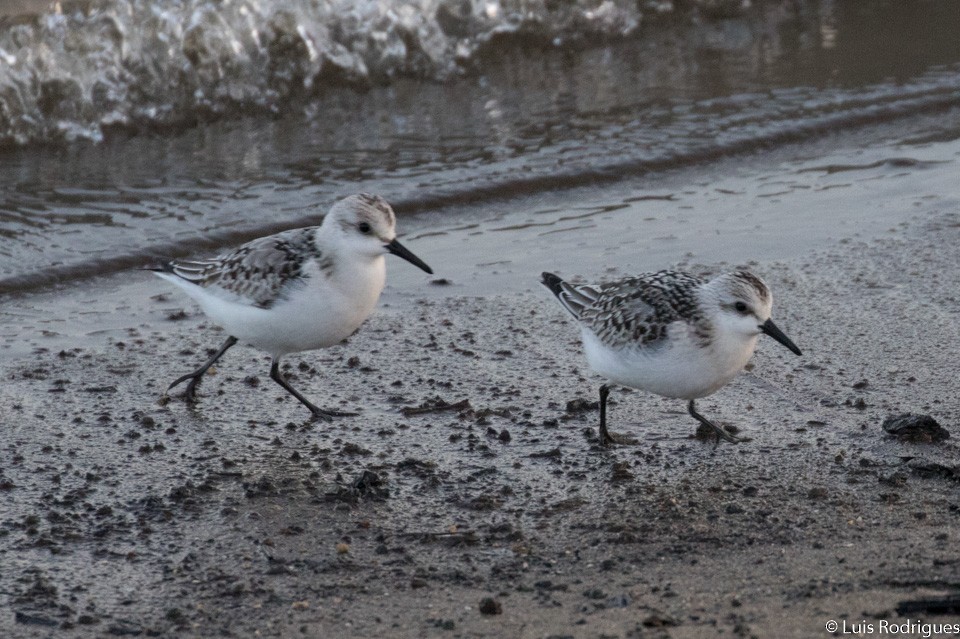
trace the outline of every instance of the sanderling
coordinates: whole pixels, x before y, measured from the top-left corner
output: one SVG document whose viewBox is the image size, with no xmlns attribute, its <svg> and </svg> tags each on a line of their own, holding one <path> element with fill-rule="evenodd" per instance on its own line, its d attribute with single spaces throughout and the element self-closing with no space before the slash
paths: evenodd
<svg viewBox="0 0 960 639">
<path fill-rule="evenodd" d="M 191 402 L 203 374 L 239 339 L 267 352 L 273 357 L 269 376 L 320 418 L 355 414 L 320 409 L 291 386 L 279 372 L 279 360 L 285 354 L 328 347 L 338 343 L 356 331 L 374 308 L 385 284 L 385 252 L 393 253 L 432 275 L 432 269 L 396 240 L 394 211 L 382 197 L 359 193 L 336 202 L 319 226 L 296 229 L 256 239 L 220 256 L 203 260 L 178 260 L 150 270 L 178 286 L 199 303 L 205 313 L 230 334 L 219 350 L 202 367 L 173 381 L 168 390 L 189 379 L 184 397 Z"/>
<path fill-rule="evenodd" d="M 799 356 L 802 352 L 771 320 L 772 297 L 769 288 L 760 278 L 746 271 L 733 271 L 707 281 L 683 272 L 663 270 L 600 285 L 572 285 L 550 273 L 542 273 L 542 281 L 580 325 L 585 354 L 592 369 L 615 384 L 648 391 L 667 397 L 687 399 L 689 414 L 729 442 L 740 441 L 697 412 L 694 400 L 711 394 L 732 380 L 753 354 L 759 334 L 764 332 Z M 606 403 L 610 388 L 604 383 L 600 388 L 600 443 L 605 446 L 616 441 L 606 429 Z"/>
</svg>

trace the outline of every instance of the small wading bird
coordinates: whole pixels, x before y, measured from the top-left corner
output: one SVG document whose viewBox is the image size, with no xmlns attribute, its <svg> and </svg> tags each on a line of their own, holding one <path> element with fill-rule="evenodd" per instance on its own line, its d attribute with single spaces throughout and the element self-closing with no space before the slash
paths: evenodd
<svg viewBox="0 0 960 639">
<path fill-rule="evenodd" d="M 579 323 L 586 357 L 593 370 L 613 383 L 644 390 L 666 397 L 688 399 L 688 413 L 714 432 L 718 437 L 734 443 L 740 441 L 695 410 L 695 399 L 710 395 L 729 382 L 742 370 L 753 353 L 760 333 L 768 335 L 799 356 L 802 352 L 771 320 L 772 297 L 769 288 L 760 278 L 746 271 L 733 271 L 707 281 L 683 272 L 663 270 L 600 285 L 572 285 L 550 273 L 542 273 L 542 282 Z M 605 446 L 617 442 L 606 427 L 606 407 L 609 385 L 600 386 L 600 443 Z"/>
<path fill-rule="evenodd" d="M 393 253 L 432 275 L 432 269 L 396 240 L 394 211 L 382 197 L 359 193 L 336 202 L 319 226 L 291 230 L 254 240 L 212 259 L 171 261 L 160 268 L 148 269 L 181 288 L 196 301 L 207 315 L 230 335 L 220 348 L 202 367 L 173 381 L 167 391 L 188 380 L 184 397 L 193 402 L 196 388 L 205 372 L 230 348 L 241 340 L 272 355 L 270 377 L 320 418 L 357 414 L 319 409 L 286 381 L 279 370 L 279 359 L 286 354 L 333 346 L 352 334 L 372 312 L 385 284 L 385 253 Z"/>
</svg>

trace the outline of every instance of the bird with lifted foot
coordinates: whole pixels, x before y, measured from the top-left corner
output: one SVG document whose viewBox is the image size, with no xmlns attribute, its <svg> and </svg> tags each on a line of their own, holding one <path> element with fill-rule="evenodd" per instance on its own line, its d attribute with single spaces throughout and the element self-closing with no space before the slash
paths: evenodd
<svg viewBox="0 0 960 639">
<path fill-rule="evenodd" d="M 188 380 L 184 399 L 193 403 L 197 387 L 205 373 L 239 340 L 250 344 L 273 356 L 269 376 L 320 419 L 357 414 L 321 409 L 308 400 L 285 379 L 279 369 L 280 358 L 291 353 L 330 347 L 350 336 L 373 311 L 385 284 L 385 253 L 393 253 L 432 275 L 432 269 L 396 240 L 394 209 L 381 197 L 365 194 L 350 196 L 334 204 L 319 226 L 295 229 L 251 241 L 235 249 L 209 259 L 170 261 L 161 267 L 148 269 L 187 292 L 213 321 L 223 327 L 229 335 L 218 351 L 198 369 L 175 380 L 167 391 Z"/>
<path fill-rule="evenodd" d="M 542 273 L 542 282 L 578 322 L 587 361 L 593 370 L 614 384 L 648 391 L 665 397 L 687 399 L 689 414 L 724 440 L 735 443 L 738 439 L 696 411 L 695 400 L 710 395 L 731 381 L 745 366 L 753 353 L 760 333 L 768 335 L 799 356 L 802 352 L 771 320 L 772 297 L 768 286 L 756 275 L 742 270 L 726 273 L 708 281 L 684 272 L 664 270 L 599 285 L 571 285 L 552 273 Z M 609 384 L 600 386 L 600 444 L 606 447 L 620 439 L 607 430 L 606 413 Z"/>
</svg>

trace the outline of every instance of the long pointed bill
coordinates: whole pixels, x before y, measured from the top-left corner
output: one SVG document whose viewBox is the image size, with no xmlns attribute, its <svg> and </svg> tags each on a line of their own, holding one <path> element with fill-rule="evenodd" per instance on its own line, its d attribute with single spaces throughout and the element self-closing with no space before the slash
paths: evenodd
<svg viewBox="0 0 960 639">
<path fill-rule="evenodd" d="M 415 255 L 395 239 L 384 246 L 391 253 L 411 263 L 429 274 L 433 274 L 432 269 Z"/>
<path fill-rule="evenodd" d="M 798 347 L 775 325 L 771 318 L 758 327 L 764 333 L 780 343 L 797 355 L 802 355 L 802 353 Z"/>
</svg>

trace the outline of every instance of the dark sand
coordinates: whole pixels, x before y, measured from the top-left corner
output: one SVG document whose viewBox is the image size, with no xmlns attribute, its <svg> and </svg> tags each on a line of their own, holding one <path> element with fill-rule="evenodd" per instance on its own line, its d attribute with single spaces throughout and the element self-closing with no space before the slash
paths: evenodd
<svg viewBox="0 0 960 639">
<path fill-rule="evenodd" d="M 156 402 L 169 381 L 197 365 L 223 339 L 186 300 L 160 282 L 135 274 L 102 299 L 94 287 L 23 302 L 24 334 L 44 345 L 30 312 L 70 296 L 72 309 L 130 296 L 125 329 L 90 335 L 73 348 L 51 330 L 48 347 L 6 358 L 0 367 L 4 442 L 0 448 L 0 628 L 4 637 L 212 636 L 407 637 L 821 637 L 827 621 L 960 623 L 959 614 L 897 613 L 898 603 L 960 588 L 956 550 L 960 512 L 957 346 L 960 341 L 960 215 L 949 191 L 887 228 L 856 226 L 843 236 L 750 264 L 775 291 L 774 318 L 805 352 L 800 358 L 763 338 L 750 371 L 699 405 L 703 413 L 736 428 L 747 441 L 733 446 L 697 439 L 683 403 L 618 389 L 611 396 L 612 430 L 638 437 L 640 444 L 602 451 L 595 443 L 597 378 L 583 364 L 575 329 L 530 273 L 524 283 L 476 297 L 469 286 L 429 284 L 397 260 L 389 264 L 391 287 L 385 304 L 345 346 L 288 358 L 291 381 L 322 406 L 361 409 L 361 416 L 318 423 L 268 379 L 268 358 L 250 348 L 236 347 L 201 387 L 199 406 Z M 929 413 L 955 435 L 941 444 L 901 443 L 881 431 L 883 418 L 903 412 Z M 880 189 L 857 200 L 866 213 L 889 201 Z M 574 249 L 555 257 L 561 273 L 604 274 L 561 266 Z M 414 243 L 412 247 L 444 275 L 444 267 Z M 125 313 L 118 303 L 103 326 Z"/>
</svg>

